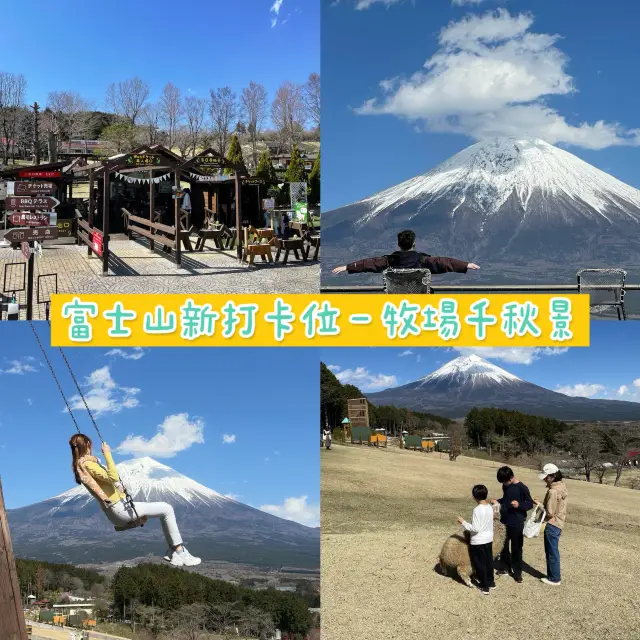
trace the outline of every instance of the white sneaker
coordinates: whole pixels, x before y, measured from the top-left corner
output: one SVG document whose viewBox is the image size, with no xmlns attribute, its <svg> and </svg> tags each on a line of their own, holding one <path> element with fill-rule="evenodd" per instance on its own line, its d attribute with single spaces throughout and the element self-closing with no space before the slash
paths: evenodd
<svg viewBox="0 0 640 640">
<path fill-rule="evenodd" d="M 173 566 L 177 567 L 181 567 L 185 565 L 182 558 L 182 554 L 176 551 L 175 550 L 169 562 Z"/>
<path fill-rule="evenodd" d="M 201 559 L 193 556 L 189 553 L 185 547 L 183 546 L 182 550 L 174 552 L 174 557 L 179 556 L 183 566 L 195 566 L 201 564 Z M 173 564 L 173 558 L 172 561 Z"/>
<path fill-rule="evenodd" d="M 554 582 L 545 577 L 544 577 L 540 579 L 542 583 L 552 586 L 558 586 L 562 583 L 560 581 Z"/>
<path fill-rule="evenodd" d="M 167 551 L 167 552 L 163 559 L 168 562 L 171 562 L 171 560 L 175 552 L 174 551 L 171 547 Z"/>
</svg>

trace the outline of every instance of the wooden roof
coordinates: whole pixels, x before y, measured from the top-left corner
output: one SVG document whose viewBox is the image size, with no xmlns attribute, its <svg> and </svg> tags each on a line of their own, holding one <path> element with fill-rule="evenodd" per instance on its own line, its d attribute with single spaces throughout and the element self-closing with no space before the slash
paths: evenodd
<svg viewBox="0 0 640 640">
<path fill-rule="evenodd" d="M 69 163 L 68 159 L 64 161 L 59 161 L 54 163 L 50 163 L 35 165 L 7 167 L 0 172 L 0 177 L 4 178 L 13 176 L 22 171 L 53 171 L 58 170 L 62 171 Z"/>
</svg>

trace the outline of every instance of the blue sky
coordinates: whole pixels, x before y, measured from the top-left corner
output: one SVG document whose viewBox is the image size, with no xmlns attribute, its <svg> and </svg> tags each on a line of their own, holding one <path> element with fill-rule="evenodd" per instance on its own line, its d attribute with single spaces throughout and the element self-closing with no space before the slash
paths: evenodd
<svg viewBox="0 0 640 640">
<path fill-rule="evenodd" d="M 64 350 L 89 402 L 103 436 L 114 450 L 123 445 L 113 457 L 117 462 L 146 454 L 212 489 L 258 508 L 268 504 L 275 507 L 267 510 L 311 526 L 319 526 L 319 445 L 317 437 L 319 372 L 317 351 L 309 349 L 261 349 L 259 359 L 253 349 L 185 349 L 121 350 L 110 355 L 106 349 L 80 348 Z M 71 472 L 68 439 L 76 431 L 27 323 L 2 323 L 0 366 L 0 468 L 7 508 L 19 507 L 57 495 L 75 486 Z M 68 397 L 74 397 L 75 388 L 57 348 L 47 350 Z M 71 406 L 82 430 L 98 441 L 85 410 L 73 406 L 82 402 L 78 397 Z M 44 323 L 36 323 L 43 343 L 49 343 L 48 329 Z M 280 375 L 270 375 L 275 362 Z"/>
<path fill-rule="evenodd" d="M 527 381 L 552 390 L 576 396 L 613 399 L 640 402 L 640 362 L 636 356 L 640 351 L 640 323 L 622 323 L 614 325 L 609 322 L 593 322 L 591 328 L 591 344 L 590 348 L 554 349 L 516 349 L 496 348 L 462 349 L 426 348 L 418 349 L 374 348 L 322 349 L 320 354 L 323 362 L 332 369 L 343 383 L 355 384 L 363 391 L 377 391 L 411 382 L 425 376 L 456 357 L 474 353 Z"/>
<path fill-rule="evenodd" d="M 640 42 L 636 32 L 640 17 L 640 4 L 625 0 L 566 2 L 545 0 L 322 0 L 322 64 L 323 206 L 327 210 L 350 203 L 426 171 L 476 140 L 496 135 L 529 134 L 559 145 L 586 161 L 640 189 L 640 148 L 637 76 Z M 429 59 L 435 65 L 429 69 L 422 68 Z"/>
<path fill-rule="evenodd" d="M 0 70 L 24 74 L 28 83 L 28 100 L 31 105 L 35 99 L 44 106 L 50 91 L 75 91 L 105 110 L 104 97 L 108 85 L 138 75 L 151 86 L 151 101 L 158 98 L 168 80 L 181 88 L 184 94 L 208 98 L 210 88 L 229 86 L 238 92 L 252 80 L 266 86 L 271 100 L 276 89 L 285 80 L 303 84 L 311 72 L 319 72 L 319 5 L 317 1 L 299 0 L 234 0 L 228 3 L 217 0 L 193 0 L 180 4 L 166 0 L 111 0 L 106 4 L 74 0 L 52 3 L 45 0 L 7 0 L 3 5 L 3 47 L 12 54 L 3 56 Z M 57 51 L 52 50 L 52 37 Z"/>
</svg>

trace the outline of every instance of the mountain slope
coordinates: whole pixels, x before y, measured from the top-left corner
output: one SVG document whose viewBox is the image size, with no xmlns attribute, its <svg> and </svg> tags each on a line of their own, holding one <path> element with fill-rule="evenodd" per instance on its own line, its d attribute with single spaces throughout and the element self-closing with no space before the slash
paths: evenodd
<svg viewBox="0 0 640 640">
<path fill-rule="evenodd" d="M 395 247 L 395 234 L 405 228 L 415 229 L 418 237 L 418 248 L 434 255 L 447 255 L 480 263 L 483 271 L 473 276 L 473 282 L 573 282 L 578 268 L 588 267 L 621 266 L 640 278 L 640 191 L 622 182 L 565 151 L 537 139 L 497 138 L 470 146 L 428 172 L 358 202 L 323 214 L 323 233 L 326 237 L 324 270 L 351 259 L 391 252 Z M 446 276 L 446 282 L 467 282 L 464 276 Z"/>
<path fill-rule="evenodd" d="M 319 566 L 320 539 L 318 530 L 276 517 L 226 497 L 150 458 L 141 458 L 120 463 L 118 468 L 127 488 L 135 500 L 168 502 L 173 505 L 181 532 L 191 551 L 206 560 L 221 560 L 274 566 L 285 565 L 315 568 Z M 65 493 L 36 504 L 8 511 L 8 519 L 16 554 L 23 557 L 59 562 L 80 563 L 125 560 L 148 555 L 156 556 L 167 547 L 158 520 L 149 521 L 144 527 L 117 533 L 93 499 L 82 486 L 76 486 Z"/>
<path fill-rule="evenodd" d="M 375 406 L 391 404 L 413 410 L 431 412 L 451 418 L 464 417 L 472 408 L 493 407 L 519 411 L 529 414 L 555 418 L 561 420 L 640 420 L 640 403 L 621 401 L 570 397 L 523 380 L 473 354 L 466 357 L 461 356 L 421 379 L 402 386 L 366 395 Z"/>
</svg>

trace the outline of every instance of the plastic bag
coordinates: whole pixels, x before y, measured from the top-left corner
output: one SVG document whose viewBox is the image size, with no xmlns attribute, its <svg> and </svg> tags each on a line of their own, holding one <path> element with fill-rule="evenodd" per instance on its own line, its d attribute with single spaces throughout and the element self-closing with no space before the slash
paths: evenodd
<svg viewBox="0 0 640 640">
<path fill-rule="evenodd" d="M 537 537 L 540 533 L 546 514 L 544 507 L 541 504 L 536 506 L 530 514 L 525 523 L 523 532 L 525 537 L 530 538 Z"/>
</svg>

